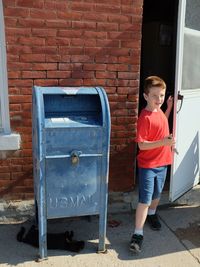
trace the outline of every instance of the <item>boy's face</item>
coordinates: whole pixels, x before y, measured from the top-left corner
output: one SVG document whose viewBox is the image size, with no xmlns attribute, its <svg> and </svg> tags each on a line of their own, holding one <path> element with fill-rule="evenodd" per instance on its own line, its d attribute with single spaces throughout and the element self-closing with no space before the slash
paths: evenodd
<svg viewBox="0 0 200 267">
<path fill-rule="evenodd" d="M 158 87 L 154 86 L 156 87 L 151 87 L 148 94 L 143 94 L 144 97 L 147 102 L 147 104 L 146 108 L 151 111 L 158 111 L 162 105 L 164 101 L 165 97 L 165 94 L 166 90 L 160 87 Z"/>
</svg>

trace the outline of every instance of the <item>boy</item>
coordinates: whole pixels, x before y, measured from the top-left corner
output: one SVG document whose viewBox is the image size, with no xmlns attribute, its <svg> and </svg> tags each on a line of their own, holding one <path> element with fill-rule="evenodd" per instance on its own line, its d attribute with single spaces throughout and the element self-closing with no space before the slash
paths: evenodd
<svg viewBox="0 0 200 267">
<path fill-rule="evenodd" d="M 153 230 L 160 230 L 161 226 L 156 211 L 164 184 L 167 170 L 167 165 L 170 165 L 172 161 L 171 148 L 175 143 L 174 138 L 169 133 L 168 118 L 172 108 L 173 102 L 172 96 L 167 99 L 167 109 L 165 115 L 161 109 L 161 107 L 165 98 L 166 86 L 165 82 L 160 78 L 156 76 L 151 76 L 146 78 L 144 86 L 144 93 L 143 95 L 147 103 L 146 107 L 142 110 L 138 119 L 137 128 L 137 133 L 136 142 L 138 143 L 139 151 L 137 158 L 138 165 L 139 185 L 139 202 L 136 209 L 135 230 L 130 243 L 130 250 L 136 252 L 140 253 L 143 239 L 143 229 L 146 218 Z"/>
</svg>

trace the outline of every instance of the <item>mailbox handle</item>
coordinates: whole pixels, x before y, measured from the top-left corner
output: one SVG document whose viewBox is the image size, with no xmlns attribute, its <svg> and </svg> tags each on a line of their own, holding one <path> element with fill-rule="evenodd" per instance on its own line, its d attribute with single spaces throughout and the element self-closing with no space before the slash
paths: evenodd
<svg viewBox="0 0 200 267">
<path fill-rule="evenodd" d="M 71 156 L 71 154 L 67 154 L 65 155 L 55 155 L 45 156 L 46 159 L 55 159 L 66 158 L 70 158 Z M 98 154 L 80 154 L 79 157 L 100 157 L 104 154 L 100 153 Z"/>
</svg>

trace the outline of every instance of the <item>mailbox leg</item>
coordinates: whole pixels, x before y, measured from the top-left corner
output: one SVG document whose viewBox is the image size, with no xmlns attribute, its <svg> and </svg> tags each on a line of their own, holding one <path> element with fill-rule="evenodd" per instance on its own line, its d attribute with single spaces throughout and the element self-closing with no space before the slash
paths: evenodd
<svg viewBox="0 0 200 267">
<path fill-rule="evenodd" d="M 99 222 L 99 240 L 98 253 L 106 253 L 105 240 L 106 236 L 107 218 L 107 202 L 108 196 L 107 189 L 107 185 L 105 184 L 106 185 L 102 185 L 102 190 L 100 211 Z"/>
<path fill-rule="evenodd" d="M 40 222 L 40 219 L 39 221 L 39 256 L 40 260 L 46 259 L 47 257 L 47 243 L 46 238 L 47 240 L 46 229 L 46 222 Z"/>
<path fill-rule="evenodd" d="M 46 207 L 44 195 L 44 189 L 42 185 L 40 188 L 40 202 L 38 206 L 38 219 L 39 237 L 39 255 L 40 259 L 39 260 L 47 259 L 47 220 L 46 211 L 45 207 Z"/>
<path fill-rule="evenodd" d="M 99 222 L 99 238 L 98 253 L 105 253 L 107 251 L 105 245 L 106 232 L 106 228 L 107 222 L 106 214 L 104 211 L 100 213 Z"/>
</svg>

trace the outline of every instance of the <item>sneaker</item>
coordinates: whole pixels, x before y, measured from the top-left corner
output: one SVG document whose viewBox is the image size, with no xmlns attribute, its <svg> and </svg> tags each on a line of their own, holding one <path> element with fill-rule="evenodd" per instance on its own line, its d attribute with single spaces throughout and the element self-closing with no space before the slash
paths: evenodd
<svg viewBox="0 0 200 267">
<path fill-rule="evenodd" d="M 155 215 L 147 215 L 147 221 L 149 224 L 152 230 L 160 230 L 161 228 L 161 222 L 160 224 L 159 219 L 157 215 L 158 214 L 153 214 Z"/>
<path fill-rule="evenodd" d="M 133 234 L 133 236 L 132 236 L 129 249 L 134 252 L 137 253 L 141 252 L 141 249 L 143 240 L 143 236 L 141 235 Z"/>
</svg>

